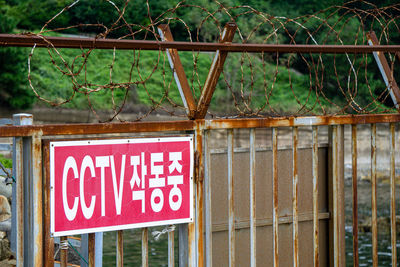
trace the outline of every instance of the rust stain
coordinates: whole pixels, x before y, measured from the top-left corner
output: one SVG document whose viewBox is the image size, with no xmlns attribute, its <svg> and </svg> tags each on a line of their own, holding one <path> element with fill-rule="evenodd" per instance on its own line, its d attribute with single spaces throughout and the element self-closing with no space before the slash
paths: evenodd
<svg viewBox="0 0 400 267">
<path fill-rule="evenodd" d="M 200 124 L 196 124 L 195 134 L 196 144 L 196 150 L 199 156 L 198 165 L 196 189 L 196 219 L 195 224 L 196 228 L 197 250 L 197 266 L 200 267 L 204 266 L 204 239 L 203 235 L 204 231 L 203 218 L 204 217 L 203 212 L 203 208 L 204 202 L 203 198 L 204 186 L 204 180 L 203 147 L 203 130 Z"/>
</svg>

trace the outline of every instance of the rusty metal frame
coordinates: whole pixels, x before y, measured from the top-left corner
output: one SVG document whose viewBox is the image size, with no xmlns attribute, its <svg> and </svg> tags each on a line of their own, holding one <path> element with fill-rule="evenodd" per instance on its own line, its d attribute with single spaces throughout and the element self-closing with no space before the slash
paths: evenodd
<svg viewBox="0 0 400 267">
<path fill-rule="evenodd" d="M 37 125 L 11 126 L 0 126 L 0 137 L 29 137 L 40 131 L 42 136 L 75 135 L 106 134 L 126 133 L 161 132 L 186 131 L 218 129 L 243 128 L 287 127 L 298 126 L 346 125 L 357 124 L 387 123 L 400 121 L 400 114 L 394 114 L 347 115 L 329 116 L 283 117 L 236 119 L 192 120 L 153 122 L 108 123 L 103 123 L 95 124 L 91 123 L 65 124 Z"/>
<path fill-rule="evenodd" d="M 374 51 L 373 54 L 383 78 L 386 85 L 390 93 L 390 95 L 394 104 L 397 109 L 399 109 L 400 97 L 400 90 L 398 86 L 396 81 L 393 76 L 393 69 L 391 69 L 383 52 L 384 51 Z M 374 46 L 379 45 L 379 41 L 374 31 L 371 31 L 367 33 L 368 43 L 372 46 Z"/>
<path fill-rule="evenodd" d="M 245 52 L 258 53 L 262 52 L 271 53 L 335 53 L 339 54 L 348 53 L 371 53 L 376 51 L 389 52 L 395 53 L 400 51 L 400 45 L 377 45 L 372 47 L 368 45 L 300 45 L 272 44 L 225 43 L 188 42 L 167 42 L 140 40 L 110 39 L 59 37 L 27 35 L 5 34 L 0 34 L 0 46 L 29 47 L 33 47 L 36 43 L 36 47 L 44 47 L 88 49 L 109 49 L 132 50 L 155 50 L 176 49 L 180 51 L 194 51 L 215 52 L 215 51 L 239 53 Z"/>
<path fill-rule="evenodd" d="M 215 53 L 214 58 L 204 85 L 198 104 L 196 111 L 195 118 L 198 119 L 203 119 L 206 115 L 219 78 L 220 75 L 223 70 L 223 68 L 228 52 L 224 51 L 217 50 Z M 220 43 L 224 44 L 233 42 L 232 41 L 237 28 L 236 24 L 232 22 L 225 24 L 224 29 L 220 38 Z"/>
<path fill-rule="evenodd" d="M 190 119 L 194 118 L 194 114 L 196 109 L 196 104 L 186 76 L 185 72 L 178 53 L 178 49 L 166 49 L 166 51 L 171 68 L 174 74 L 174 77 L 183 102 L 187 112 L 187 114 Z M 170 42 L 174 41 L 172 34 L 168 25 L 166 24 L 162 24 L 158 26 L 158 30 L 162 40 Z"/>
</svg>

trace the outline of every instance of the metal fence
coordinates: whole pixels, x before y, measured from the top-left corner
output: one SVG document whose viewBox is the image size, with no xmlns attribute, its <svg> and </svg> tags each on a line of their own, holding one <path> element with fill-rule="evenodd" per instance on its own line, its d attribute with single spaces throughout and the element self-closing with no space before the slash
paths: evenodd
<svg viewBox="0 0 400 267">
<path fill-rule="evenodd" d="M 396 261 L 395 190 L 395 124 L 400 121 L 400 114 L 386 115 L 365 115 L 349 116 L 207 120 L 164 122 L 144 122 L 117 124 L 34 125 L 14 126 L 1 126 L 1 137 L 15 137 L 16 149 L 14 171 L 16 182 L 16 226 L 17 239 L 16 246 L 18 266 L 54 266 L 54 241 L 49 232 L 49 182 L 47 154 L 48 150 L 47 144 L 49 139 L 62 138 L 75 138 L 83 134 L 87 136 L 111 136 L 116 133 L 126 135 L 152 134 L 161 135 L 192 132 L 196 138 L 195 150 L 197 156 L 195 172 L 195 222 L 179 228 L 179 265 L 183 266 L 240 265 L 264 265 L 266 261 L 276 266 L 290 264 L 297 266 L 312 264 L 316 266 L 345 266 L 344 183 L 344 141 L 343 125 L 351 125 L 352 167 L 354 265 L 358 267 L 357 222 L 357 124 L 371 124 L 371 152 L 372 257 L 374 267 L 378 264 L 377 195 L 376 170 L 377 166 L 376 145 L 376 123 L 390 123 L 390 151 L 391 226 L 392 258 L 395 267 Z M 148 266 L 148 228 L 143 228 L 142 233 L 142 266 Z M 88 265 L 95 266 L 95 234 L 88 234 Z M 124 257 L 123 240 L 123 231 L 117 231 L 117 266 L 122 266 Z M 174 232 L 168 232 L 168 266 L 174 266 Z M 307 148 L 298 144 L 302 139 L 298 132 L 311 127 L 311 146 Z M 289 146 L 282 150 L 277 144 L 282 131 L 291 132 Z M 329 147 L 321 146 L 321 134 L 319 128 L 329 126 Z M 218 204 L 223 191 L 218 183 L 224 180 L 226 188 L 226 205 Z M 235 146 L 234 141 L 239 133 L 241 141 L 247 139 L 245 149 Z M 66 266 L 66 250 L 61 249 L 61 265 Z M 269 141 L 270 149 L 261 148 L 258 142 Z M 226 214 L 224 225 L 218 219 L 221 214 Z M 221 129 L 223 138 L 213 138 Z M 248 134 L 243 135 L 237 131 L 248 129 Z M 225 230 L 228 234 L 221 239 L 221 234 Z M 219 173 L 221 169 L 226 171 L 226 176 Z M 28 155 L 30 161 L 20 160 Z M 218 158 L 218 153 L 224 155 L 224 159 Z M 271 133 L 264 136 L 265 128 Z M 273 211 L 269 218 L 266 210 Z M 264 169 L 265 173 L 260 171 L 260 163 Z"/>
<path fill-rule="evenodd" d="M 249 44 L 239 31 L 241 43 L 231 43 L 238 25 L 229 21 L 221 31 L 219 43 L 185 42 L 174 42 L 168 27 L 169 20 L 162 17 L 152 25 L 141 27 L 138 32 L 150 32 L 155 40 L 128 40 L 93 38 L 69 38 L 44 36 L 46 25 L 39 34 L 13 35 L 0 35 L 0 46 L 32 46 L 32 52 L 29 56 L 29 81 L 37 97 L 55 105 L 66 103 L 69 99 L 58 103 L 45 99 L 32 86 L 30 65 L 35 47 L 48 47 L 50 56 L 56 52 L 63 62 L 58 70 L 72 79 L 73 89 L 71 100 L 76 93 L 82 93 L 86 96 L 103 89 L 115 90 L 119 85 L 126 93 L 120 105 L 113 103 L 112 120 L 120 114 L 131 86 L 145 85 L 148 78 L 116 84 L 111 79 L 116 50 L 134 50 L 134 54 L 149 50 L 160 52 L 156 66 L 162 57 L 170 64 L 172 79 L 164 83 L 164 91 L 159 100 L 153 98 L 144 87 L 152 104 L 145 116 L 156 110 L 165 108 L 164 104 L 181 109 L 186 120 L 175 121 L 52 125 L 32 125 L 32 118 L 24 115 L 14 117 L 15 126 L 0 126 L 0 137 L 13 137 L 13 175 L 15 179 L 13 203 L 13 238 L 18 266 L 54 266 L 55 240 L 50 236 L 49 173 L 49 140 L 125 136 L 154 135 L 163 136 L 192 133 L 195 137 L 194 222 L 178 226 L 179 252 L 174 251 L 175 234 L 172 228 L 168 230 L 168 264 L 173 267 L 177 260 L 180 266 L 257 265 L 329 266 L 346 266 L 344 189 L 345 125 L 351 125 L 352 220 L 353 253 L 354 267 L 359 265 L 357 184 L 358 172 L 358 150 L 357 125 L 371 124 L 370 147 L 372 266 L 378 266 L 377 135 L 376 124 L 389 123 L 390 139 L 390 218 L 392 265 L 396 266 L 395 173 L 395 124 L 400 122 L 400 115 L 396 113 L 399 93 L 393 74 L 395 59 L 399 54 L 400 46 L 391 44 L 390 39 L 385 40 L 388 45 L 379 45 L 370 30 L 379 22 L 382 36 L 388 36 L 388 26 L 381 23 L 381 17 L 388 18 L 396 26 L 398 6 L 394 5 L 385 9 L 372 8 L 366 11 L 344 5 L 328 12 L 349 11 L 354 18 L 372 19 L 371 29 L 360 26 L 362 45 L 345 45 L 340 38 L 341 29 L 337 31 L 326 19 L 321 24 L 336 36 L 333 45 L 307 44 L 320 29 L 311 32 L 304 26 L 310 19 L 320 19 L 317 15 L 298 18 L 303 24 L 295 20 L 261 16 L 261 25 L 281 25 L 272 32 L 283 31 L 290 35 L 290 44 L 265 43 L 270 36 L 261 44 Z M 245 60 L 240 61 L 239 90 L 233 89 L 224 77 L 224 82 L 232 95 L 235 108 L 234 119 L 205 119 L 228 53 L 242 53 L 242 59 L 252 53 L 260 55 L 256 61 L 265 66 L 264 54 L 277 55 L 276 71 L 271 79 L 274 83 L 278 75 L 279 53 L 300 54 L 309 70 L 310 92 L 317 95 L 316 103 L 307 109 L 308 99 L 301 103 L 296 97 L 289 73 L 289 87 L 300 106 L 294 117 L 276 112 L 269 102 L 272 92 L 267 85 L 266 68 L 262 70 L 264 83 L 261 108 L 251 105 L 255 77 L 250 59 L 250 86 L 246 90 L 244 75 Z M 92 49 L 113 49 L 113 63 L 110 68 L 110 83 L 96 87 L 85 79 L 81 84 L 75 77 L 84 68 Z M 215 51 L 208 75 L 196 90 L 189 85 L 178 51 L 191 51 L 195 55 L 201 51 Z M 365 74 L 365 80 L 371 97 L 362 105 L 356 105 L 357 85 L 360 70 L 367 72 L 368 57 L 375 56 L 385 81 L 382 97 L 377 97 L 372 92 Z M 342 107 L 336 105 L 324 96 L 324 65 L 321 58 L 331 53 L 328 59 L 334 62 L 332 67 L 336 72 L 337 58 L 340 54 L 349 65 L 345 76 L 334 73 L 334 79 L 345 100 Z M 87 246 L 82 236 L 81 248 L 87 251 L 87 265 L 94 266 L 101 251 L 97 250 L 102 237 L 88 233 Z M 75 48 L 84 59 L 77 74 L 58 52 L 58 48 Z M 141 231 L 141 266 L 149 266 L 149 229 L 144 227 Z M 123 266 L 124 254 L 131 252 L 124 249 L 124 232 L 118 230 L 116 240 L 116 266 Z M 307 43 L 295 45 L 296 34 L 291 35 L 286 27 L 287 22 L 297 24 L 295 32 L 305 30 Z M 335 106 L 334 115 L 322 110 L 323 116 L 297 116 L 303 114 L 314 114 L 315 107 L 323 109 L 322 98 Z M 63 236 L 59 242 L 61 266 L 67 266 L 68 238 Z M 183 106 L 169 99 L 170 84 L 175 80 Z M 309 147 L 301 146 L 304 138 L 298 134 L 309 128 Z M 396 108 L 388 108 L 383 104 L 390 95 Z M 247 7 L 239 7 L 246 9 L 242 14 L 263 15 Z M 340 81 L 342 77 L 348 78 L 347 87 L 343 88 Z M 244 148 L 234 144 L 238 138 L 246 144 Z M 284 131 L 285 135 L 284 149 L 279 145 Z M 194 76 L 198 75 L 196 71 L 197 60 L 194 56 Z M 228 10 L 220 8 L 219 12 L 229 16 Z M 330 128 L 322 138 L 322 128 Z M 207 12 L 206 17 L 212 19 L 214 13 Z M 164 13 L 172 14 L 181 6 Z M 139 65 L 138 60 L 132 63 L 132 68 Z M 384 53 L 389 53 L 390 62 L 385 58 Z M 160 69 L 165 77 L 165 64 Z M 354 59 L 349 60 L 349 54 L 354 55 Z M 124 17 L 121 11 L 118 21 Z M 353 113 L 359 115 L 335 115 Z M 354 69 L 355 61 L 360 68 Z M 259 142 L 270 144 L 263 147 Z M 386 114 L 373 114 L 379 111 Z M 123 27 L 132 27 L 125 23 Z"/>
</svg>

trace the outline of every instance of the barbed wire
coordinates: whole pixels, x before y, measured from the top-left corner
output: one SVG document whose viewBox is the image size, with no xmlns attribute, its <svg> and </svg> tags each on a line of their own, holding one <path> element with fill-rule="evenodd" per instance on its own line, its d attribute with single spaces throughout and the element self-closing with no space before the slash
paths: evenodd
<svg viewBox="0 0 400 267">
<path fill-rule="evenodd" d="M 24 34 L 39 37 L 48 44 L 47 55 L 56 72 L 61 73 L 61 79 L 68 81 L 69 87 L 64 89 L 64 94 L 52 95 L 35 80 L 42 73 L 35 73 L 35 55 L 37 48 L 33 46 L 28 58 L 28 78 L 30 86 L 37 98 L 52 106 L 61 106 L 85 97 L 87 105 L 100 120 L 105 120 L 100 113 L 111 109 L 112 113 L 106 120 L 122 119 L 118 116 L 124 112 L 137 112 L 136 120 L 141 120 L 156 112 L 179 116 L 187 116 L 174 79 L 174 74 L 170 68 L 166 51 L 146 51 L 142 50 L 120 51 L 114 48 L 101 64 L 109 70 L 101 77 L 97 77 L 101 65 L 91 63 L 94 54 L 101 55 L 99 49 L 58 49 L 48 40 L 48 36 L 64 34 L 71 30 L 99 32 L 93 37 L 100 39 L 111 37 L 119 39 L 161 40 L 156 27 L 166 23 L 181 41 L 196 42 L 217 42 L 222 33 L 224 24 L 228 22 L 235 22 L 238 26 L 233 43 L 340 45 L 368 45 L 368 33 L 375 32 L 380 44 L 398 44 L 400 40 L 400 4 L 380 7 L 364 1 L 354 0 L 339 6 L 333 6 L 310 15 L 291 18 L 264 13 L 246 5 L 229 7 L 215 0 L 213 10 L 183 1 L 153 17 L 150 5 L 146 2 L 148 25 L 130 23 L 125 13 L 129 4 L 129 0 L 120 7 L 110 0 L 104 1 L 119 14 L 109 26 L 99 23 L 70 25 L 62 28 L 52 28 L 52 24 L 60 15 L 81 4 L 80 0 L 76 0 L 47 21 L 39 32 Z M 390 92 L 381 75 L 373 54 L 271 53 L 243 53 L 229 53 L 216 88 L 208 114 L 214 117 L 240 117 L 302 115 L 361 114 L 396 112 L 390 97 Z M 195 102 L 199 100 L 214 53 L 180 52 L 182 60 Z M 394 80 L 400 75 L 394 71 L 399 54 L 385 53 L 392 75 L 389 80 Z M 189 21 L 178 14 L 195 14 Z M 105 98 L 109 104 L 95 100 L 100 97 Z"/>
</svg>

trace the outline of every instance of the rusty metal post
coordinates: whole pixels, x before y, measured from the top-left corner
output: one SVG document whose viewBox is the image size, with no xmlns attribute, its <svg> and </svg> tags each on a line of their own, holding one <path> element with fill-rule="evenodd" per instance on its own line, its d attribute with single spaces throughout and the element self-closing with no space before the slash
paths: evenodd
<svg viewBox="0 0 400 267">
<path fill-rule="evenodd" d="M 255 129 L 251 127 L 250 132 L 250 183 L 249 188 L 250 186 L 250 193 L 249 191 L 250 197 L 250 267 L 256 267 L 256 197 L 255 186 L 256 182 L 255 178 L 256 164 L 255 165 L 256 160 L 255 141 L 256 141 L 255 134 Z"/>
<path fill-rule="evenodd" d="M 400 97 L 400 91 L 396 81 L 393 76 L 393 72 L 389 66 L 389 65 L 383 52 L 373 52 L 374 57 L 378 66 L 385 83 L 388 89 L 393 102 L 396 108 L 399 109 Z M 379 41 L 375 34 L 375 32 L 371 31 L 367 33 L 368 43 L 372 46 L 379 45 Z"/>
<path fill-rule="evenodd" d="M 396 220 L 395 199 L 396 199 L 395 192 L 395 186 L 396 188 L 395 179 L 395 125 L 394 123 L 390 123 L 390 164 L 391 162 L 390 171 L 390 194 L 391 198 L 390 207 L 391 213 L 390 211 L 391 225 L 391 236 L 392 258 L 392 266 L 397 266 L 397 260 L 396 237 Z"/>
<path fill-rule="evenodd" d="M 169 63 L 174 75 L 174 78 L 178 88 L 183 103 L 186 109 L 186 112 L 189 118 L 193 119 L 196 108 L 196 104 L 194 99 L 182 64 L 177 49 L 166 49 L 167 54 Z M 158 26 L 158 31 L 162 40 L 170 42 L 173 41 L 173 37 L 169 27 L 167 24 L 162 24 Z"/>
<path fill-rule="evenodd" d="M 205 251 L 206 267 L 212 267 L 212 202 L 211 195 L 212 191 L 210 169 L 210 157 L 209 146 L 208 144 L 210 140 L 210 131 L 205 131 L 203 138 L 203 143 L 204 165 L 204 172 L 205 202 L 204 206 L 205 210 Z"/>
<path fill-rule="evenodd" d="M 116 266 L 119 267 L 123 267 L 123 230 L 119 230 L 118 232 L 117 230 L 117 235 L 116 246 L 117 250 L 116 257 Z"/>
<path fill-rule="evenodd" d="M 376 164 L 376 124 L 371 124 L 371 198 L 372 220 L 372 253 L 373 267 L 378 267 L 378 239 L 377 216 L 377 187 Z"/>
<path fill-rule="evenodd" d="M 318 191 L 318 161 L 319 163 L 318 156 L 318 127 L 313 125 L 312 132 L 312 161 L 313 187 L 313 237 L 314 265 L 315 267 L 319 266 L 319 223 L 318 212 L 319 214 L 318 199 L 319 194 Z"/>
<path fill-rule="evenodd" d="M 90 233 L 89 235 L 88 233 L 88 262 L 89 267 L 95 267 L 96 263 L 95 265 L 95 235 L 94 233 Z"/>
<path fill-rule="evenodd" d="M 293 145 L 293 151 L 292 149 L 293 155 L 293 193 L 292 197 L 293 219 L 293 265 L 294 267 L 298 267 L 299 266 L 298 237 L 298 165 L 297 167 L 298 161 L 298 157 L 297 159 L 298 154 L 297 149 L 298 151 L 298 127 L 296 126 L 297 127 L 293 127 L 292 131 Z"/>
<path fill-rule="evenodd" d="M 330 248 L 330 265 L 337 267 L 345 267 L 345 224 L 344 219 L 345 215 L 344 208 L 344 131 L 343 125 L 335 125 L 330 128 L 330 132 L 329 136 L 330 140 L 329 157 L 330 164 L 329 165 L 329 177 L 330 181 L 329 192 L 329 206 L 332 216 L 330 220 L 329 230 Z"/>
<path fill-rule="evenodd" d="M 197 106 L 197 110 L 195 116 L 196 119 L 203 119 L 206 115 L 214 92 L 220 75 L 223 70 L 224 63 L 226 59 L 228 53 L 217 50 L 216 52 L 210 69 L 205 83 Z M 235 33 L 237 28 L 237 24 L 230 22 L 225 25 L 224 29 L 220 38 L 220 43 L 228 43 L 232 42 Z"/>
<path fill-rule="evenodd" d="M 148 228 L 146 227 L 147 228 L 142 228 L 142 263 L 142 267 L 148 267 Z"/>
<path fill-rule="evenodd" d="M 33 255 L 32 262 L 34 266 L 43 266 L 43 224 L 43 196 L 42 192 L 43 188 L 42 169 L 42 143 L 41 138 L 42 134 L 39 132 L 34 134 L 32 138 L 32 167 L 33 167 L 31 184 L 32 182 L 32 195 L 33 199 L 32 204 L 33 204 L 32 211 L 32 221 L 33 237 L 32 241 L 33 251 Z"/>
<path fill-rule="evenodd" d="M 16 181 L 16 185 L 12 187 L 12 225 L 10 245 L 12 250 L 16 252 L 17 266 L 18 267 L 24 266 L 24 239 L 28 237 L 24 235 L 25 230 L 24 221 L 27 219 L 24 219 L 24 174 L 24 168 L 23 145 L 24 141 L 22 137 L 14 137 L 13 140 L 13 175 Z M 32 125 L 33 121 L 33 116 L 30 114 L 13 114 L 13 125 Z"/>
<path fill-rule="evenodd" d="M 352 182 L 353 204 L 353 208 L 352 206 L 353 212 L 353 266 L 357 266 L 359 265 L 358 242 L 358 204 L 357 175 L 357 125 L 353 124 L 351 127 L 352 131 Z"/>
<path fill-rule="evenodd" d="M 174 231 L 170 231 L 169 233 L 168 231 L 168 267 L 174 267 L 175 260 L 174 259 Z"/>
<path fill-rule="evenodd" d="M 202 128 L 202 124 L 195 121 L 195 155 L 196 159 L 195 170 L 195 184 L 196 191 L 195 198 L 195 220 L 194 224 L 189 222 L 189 231 L 188 235 L 189 243 L 189 266 L 204 267 L 204 219 L 203 203 L 204 189 L 204 164 L 203 141 L 203 137 L 204 131 Z"/>
<path fill-rule="evenodd" d="M 62 236 L 64 237 L 60 237 L 59 250 L 60 248 L 60 263 L 61 267 L 67 267 L 68 261 L 68 237 L 66 236 Z"/>
<path fill-rule="evenodd" d="M 278 198 L 279 200 L 278 194 L 279 190 L 278 189 L 278 128 L 272 128 L 272 140 L 273 162 L 272 180 L 273 186 L 273 239 L 274 261 L 274 267 L 279 267 L 279 219 Z"/>
<path fill-rule="evenodd" d="M 228 149 L 227 153 L 228 159 L 228 207 L 229 227 L 228 232 L 229 238 L 228 236 L 229 244 L 229 267 L 235 267 L 235 225 L 234 194 L 234 186 L 233 165 L 234 159 L 233 161 L 234 155 L 234 136 L 233 129 L 229 129 L 227 132 L 227 145 Z"/>
</svg>

